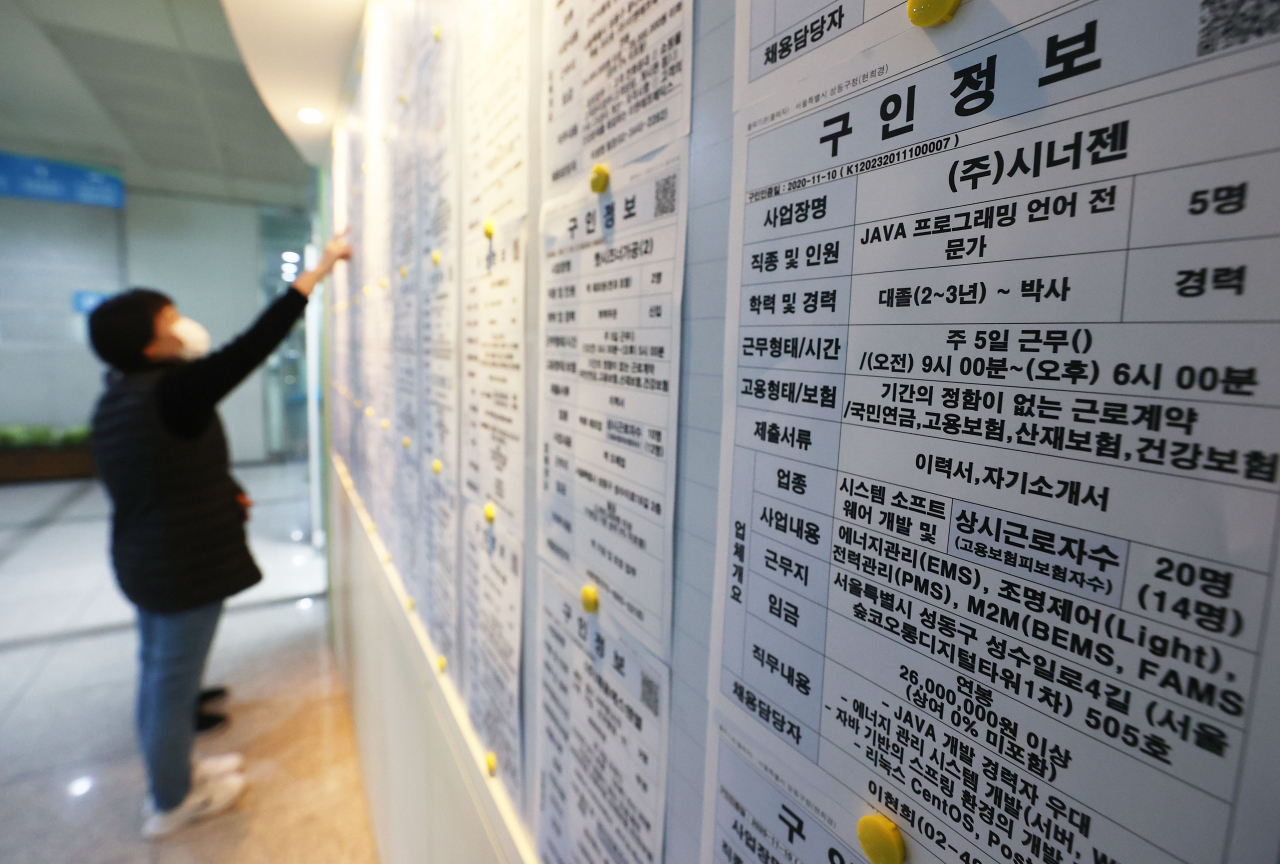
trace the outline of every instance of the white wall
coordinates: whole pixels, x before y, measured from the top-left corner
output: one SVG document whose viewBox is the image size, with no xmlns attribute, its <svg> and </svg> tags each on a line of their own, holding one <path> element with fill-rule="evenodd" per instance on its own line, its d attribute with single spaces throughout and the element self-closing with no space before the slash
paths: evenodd
<svg viewBox="0 0 1280 864">
<path fill-rule="evenodd" d="M 101 386 L 103 367 L 93 356 L 85 338 L 84 317 L 73 312 L 72 294 L 80 290 L 113 293 L 121 287 L 121 217 L 119 211 L 64 203 L 0 198 L 0 422 L 65 427 L 86 424 Z"/>
<path fill-rule="evenodd" d="M 382 864 L 536 864 L 536 855 L 518 815 L 497 777 L 486 776 L 482 747 L 447 668 L 441 673 L 421 619 L 404 611 L 409 597 L 382 544 L 371 535 L 372 524 L 341 469 L 328 471 L 330 592 L 333 636 L 339 667 L 348 686 L 367 801 Z"/>
<path fill-rule="evenodd" d="M 258 212 L 255 206 L 131 192 L 127 197 L 126 216 L 127 284 L 154 288 L 171 296 L 182 313 L 203 323 L 217 347 L 247 327 L 264 306 L 260 283 Z M 219 406 L 228 437 L 233 462 L 261 461 L 266 456 L 262 373 L 258 370 Z"/>
</svg>

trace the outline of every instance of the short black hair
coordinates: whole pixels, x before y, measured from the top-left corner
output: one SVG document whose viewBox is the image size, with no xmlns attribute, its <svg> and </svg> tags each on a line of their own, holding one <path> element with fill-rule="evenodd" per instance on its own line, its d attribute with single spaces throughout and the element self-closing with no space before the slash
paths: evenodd
<svg viewBox="0 0 1280 864">
<path fill-rule="evenodd" d="M 173 305 L 173 301 L 166 294 L 147 288 L 133 288 L 112 296 L 96 307 L 89 317 L 89 337 L 95 352 L 106 363 L 125 372 L 137 371 L 148 363 L 143 351 L 154 338 L 154 324 L 156 317 L 165 307 Z"/>
</svg>

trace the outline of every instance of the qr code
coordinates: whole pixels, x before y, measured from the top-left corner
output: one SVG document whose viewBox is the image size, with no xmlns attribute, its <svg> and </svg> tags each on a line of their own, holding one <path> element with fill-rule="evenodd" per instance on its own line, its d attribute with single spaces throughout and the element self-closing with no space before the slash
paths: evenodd
<svg viewBox="0 0 1280 864">
<path fill-rule="evenodd" d="M 1241 45 L 1255 39 L 1280 32 L 1280 0 L 1202 0 L 1200 12 L 1200 28 L 1197 47 L 1197 55 L 1202 56 Z"/>
<path fill-rule="evenodd" d="M 659 714 L 659 688 L 657 682 L 642 672 L 641 675 L 641 700 L 644 705 L 652 711 L 655 716 Z"/>
<path fill-rule="evenodd" d="M 655 218 L 674 213 L 676 205 L 676 175 L 672 174 L 658 180 L 655 186 Z"/>
</svg>

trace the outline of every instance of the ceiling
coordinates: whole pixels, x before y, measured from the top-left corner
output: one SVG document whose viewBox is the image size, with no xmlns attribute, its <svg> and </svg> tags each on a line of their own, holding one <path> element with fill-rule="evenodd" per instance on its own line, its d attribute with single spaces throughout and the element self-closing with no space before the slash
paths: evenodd
<svg viewBox="0 0 1280 864">
<path fill-rule="evenodd" d="M 260 203 L 310 205 L 311 170 L 293 142 L 283 132 L 255 89 L 219 0 L 0 0 L 0 150 L 119 169 L 129 189 L 209 196 Z M 359 26 L 357 17 L 344 53 L 329 62 L 344 69 Z M 311 0 L 311 7 L 350 6 L 352 0 Z M 331 101 L 336 105 L 342 74 L 334 74 Z M 254 0 L 259 5 L 287 5 L 291 0 Z"/>
<path fill-rule="evenodd" d="M 231 28 L 249 71 L 273 117 L 310 163 L 320 165 L 329 163 L 332 122 L 340 113 L 344 87 L 350 84 L 354 51 L 364 19 L 366 0 L 221 0 Z M 308 126 L 297 118 L 302 108 L 315 108 L 323 114 L 324 122 Z"/>
</svg>

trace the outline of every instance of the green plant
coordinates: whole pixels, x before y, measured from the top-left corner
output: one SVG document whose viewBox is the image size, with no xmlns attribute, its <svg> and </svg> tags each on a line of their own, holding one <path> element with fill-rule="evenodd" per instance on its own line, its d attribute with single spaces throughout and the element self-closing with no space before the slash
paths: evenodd
<svg viewBox="0 0 1280 864">
<path fill-rule="evenodd" d="M 16 449 L 46 447 L 83 447 L 89 443 L 90 431 L 87 426 L 77 426 L 58 431 L 47 425 L 4 424 L 0 426 L 0 449 Z"/>
<path fill-rule="evenodd" d="M 0 427 L 0 448 L 8 449 L 23 446 L 26 437 L 25 432 L 25 427 L 17 424 L 7 424 Z"/>
<path fill-rule="evenodd" d="M 60 445 L 64 447 L 77 447 L 88 446 L 90 439 L 90 430 L 88 426 L 83 425 L 68 428 L 61 433 L 59 441 Z"/>
<path fill-rule="evenodd" d="M 40 447 L 48 447 L 55 443 L 55 435 L 51 426 L 46 425 L 28 426 L 28 433 L 27 446 Z"/>
</svg>

